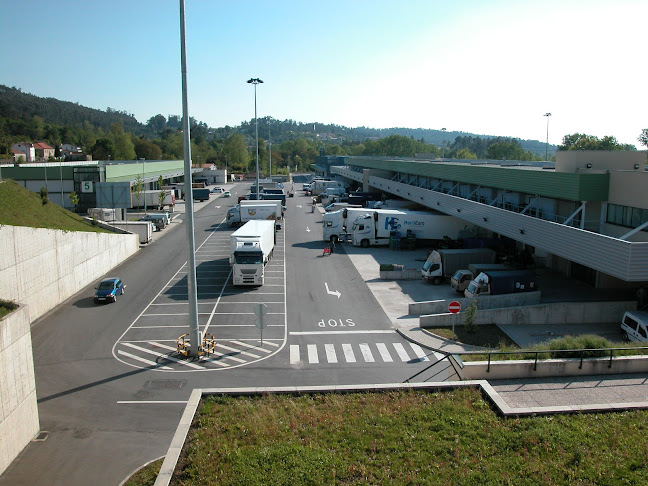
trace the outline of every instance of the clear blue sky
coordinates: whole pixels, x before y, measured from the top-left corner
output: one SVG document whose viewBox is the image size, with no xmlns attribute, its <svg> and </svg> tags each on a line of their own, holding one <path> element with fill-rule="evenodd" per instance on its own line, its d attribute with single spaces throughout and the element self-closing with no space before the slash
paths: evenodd
<svg viewBox="0 0 648 486">
<path fill-rule="evenodd" d="M 432 0 L 256 1 L 186 0 L 189 114 L 213 127 L 236 124 L 254 117 L 254 88 L 245 81 L 254 76 L 265 81 L 257 90 L 258 115 L 307 122 L 333 123 L 347 126 L 428 128 L 507 136 L 545 141 L 549 111 L 549 143 L 560 143 L 564 135 L 578 132 L 598 136 L 613 135 L 622 143 L 634 143 L 643 128 L 648 128 L 647 70 L 645 55 L 648 1 L 613 0 L 473 1 Z M 178 0 L 19 0 L 0 0 L 0 67 L 0 83 L 40 96 L 52 97 L 103 110 L 108 107 L 133 113 L 141 123 L 153 115 L 182 114 Z"/>
</svg>

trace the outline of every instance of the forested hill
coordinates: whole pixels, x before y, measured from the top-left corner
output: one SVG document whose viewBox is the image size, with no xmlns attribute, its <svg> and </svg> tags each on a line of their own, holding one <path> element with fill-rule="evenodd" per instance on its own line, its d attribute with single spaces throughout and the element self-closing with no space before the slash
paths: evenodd
<svg viewBox="0 0 648 486">
<path fill-rule="evenodd" d="M 90 108 L 74 103 L 53 98 L 43 98 L 28 93 L 24 93 L 18 88 L 11 88 L 0 84 L 0 112 L 4 118 L 28 120 L 35 116 L 41 117 L 45 123 L 56 125 L 78 127 L 87 121 L 95 128 L 99 128 L 107 131 L 114 122 L 123 123 L 124 130 L 138 134 L 142 133 L 143 125 L 137 121 L 133 115 L 108 108 L 106 111 Z"/>
</svg>

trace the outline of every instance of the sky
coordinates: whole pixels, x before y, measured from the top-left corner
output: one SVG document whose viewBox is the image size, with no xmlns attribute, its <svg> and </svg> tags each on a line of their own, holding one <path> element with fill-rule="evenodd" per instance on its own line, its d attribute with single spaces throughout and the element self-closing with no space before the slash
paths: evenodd
<svg viewBox="0 0 648 486">
<path fill-rule="evenodd" d="M 245 81 L 260 77 L 256 95 L 258 117 L 380 128 L 400 127 L 437 129 L 538 140 L 560 145 L 565 134 L 583 133 L 600 137 L 613 136 L 620 142 L 640 146 L 636 139 L 648 124 L 648 98 L 646 94 L 645 27 L 648 16 L 648 0 L 398 0 L 260 1 L 185 0 L 188 114 L 212 127 L 234 126 L 254 118 L 254 87 Z M 103 110 L 108 107 L 133 114 L 143 124 L 153 115 L 182 115 L 182 89 L 179 0 L 0 0 L 0 83 L 42 97 L 51 97 Z"/>
</svg>

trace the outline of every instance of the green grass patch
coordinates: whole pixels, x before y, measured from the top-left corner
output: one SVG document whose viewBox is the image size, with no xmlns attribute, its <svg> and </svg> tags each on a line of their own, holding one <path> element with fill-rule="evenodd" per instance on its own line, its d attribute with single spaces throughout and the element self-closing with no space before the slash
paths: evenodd
<svg viewBox="0 0 648 486">
<path fill-rule="evenodd" d="M 12 312 L 19 307 L 17 304 L 13 302 L 1 299 L 0 300 L 0 319 L 1 319 Z"/>
<path fill-rule="evenodd" d="M 476 325 L 471 328 L 461 325 L 455 327 L 455 340 L 464 344 L 488 348 L 499 349 L 519 348 L 496 324 L 489 324 L 487 325 Z M 451 327 L 439 327 L 437 328 L 426 328 L 426 330 L 440 337 L 448 339 L 453 339 Z"/>
<path fill-rule="evenodd" d="M 450 392 L 400 391 L 382 393 L 318 394 L 300 396 L 272 395 L 253 397 L 211 397 L 204 399 L 194 421 L 171 485 L 288 485 L 375 484 L 408 485 L 420 484 L 497 485 L 648 484 L 648 411 L 504 419 L 495 414 L 477 389 L 461 389 Z"/>
<path fill-rule="evenodd" d="M 80 216 L 54 203 L 49 202 L 44 204 L 41 195 L 28 190 L 12 180 L 0 181 L 0 224 L 38 228 L 57 229 L 67 231 L 110 232 L 92 225 Z"/>
<path fill-rule="evenodd" d="M 154 484 L 164 459 L 160 459 L 149 464 L 145 467 L 141 469 L 131 476 L 124 486 L 153 486 Z"/>
</svg>

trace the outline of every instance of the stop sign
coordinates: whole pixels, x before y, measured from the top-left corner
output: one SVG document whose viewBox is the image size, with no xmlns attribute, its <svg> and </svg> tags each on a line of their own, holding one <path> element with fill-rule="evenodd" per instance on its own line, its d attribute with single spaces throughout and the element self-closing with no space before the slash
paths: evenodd
<svg viewBox="0 0 648 486">
<path fill-rule="evenodd" d="M 449 303 L 448 308 L 449 312 L 455 314 L 461 311 L 461 304 L 457 301 L 453 301 Z"/>
</svg>

